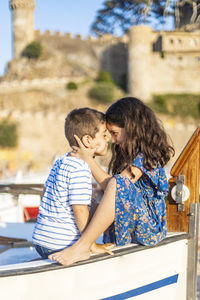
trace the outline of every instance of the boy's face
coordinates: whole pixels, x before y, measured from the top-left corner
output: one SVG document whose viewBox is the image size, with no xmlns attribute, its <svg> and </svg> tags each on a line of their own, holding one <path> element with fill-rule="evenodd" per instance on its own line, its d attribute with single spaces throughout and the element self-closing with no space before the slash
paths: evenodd
<svg viewBox="0 0 200 300">
<path fill-rule="evenodd" d="M 94 138 L 92 139 L 91 146 L 92 148 L 96 148 L 96 150 L 94 154 L 98 156 L 102 156 L 106 154 L 108 146 L 109 137 L 108 132 L 106 127 L 106 123 L 104 123 L 99 125 L 99 130 L 96 134 Z"/>
</svg>

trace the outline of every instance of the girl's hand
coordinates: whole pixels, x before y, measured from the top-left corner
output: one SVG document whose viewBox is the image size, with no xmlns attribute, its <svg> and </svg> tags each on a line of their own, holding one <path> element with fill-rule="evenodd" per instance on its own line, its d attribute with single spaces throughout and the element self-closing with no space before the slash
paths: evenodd
<svg viewBox="0 0 200 300">
<path fill-rule="evenodd" d="M 93 243 L 90 250 L 92 254 L 93 253 L 96 254 L 107 253 L 111 255 L 113 255 L 115 254 L 111 251 L 109 250 L 115 247 L 115 244 L 109 243 L 103 244 L 99 244 Z"/>
<path fill-rule="evenodd" d="M 96 149 L 86 148 L 78 136 L 74 135 L 75 138 L 79 146 L 80 147 L 74 146 L 72 146 L 73 150 L 71 153 L 71 156 L 80 158 L 85 161 L 87 162 L 87 160 L 93 158 L 94 156 L 94 152 L 95 154 Z"/>
</svg>

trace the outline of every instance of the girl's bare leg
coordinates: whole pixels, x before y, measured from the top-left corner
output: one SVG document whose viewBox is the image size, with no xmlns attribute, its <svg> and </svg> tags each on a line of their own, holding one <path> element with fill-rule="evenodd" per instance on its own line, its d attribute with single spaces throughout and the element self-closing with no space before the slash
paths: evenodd
<svg viewBox="0 0 200 300">
<path fill-rule="evenodd" d="M 82 235 L 78 241 L 73 245 L 59 252 L 50 255 L 48 259 L 55 260 L 64 266 L 70 265 L 78 261 L 87 260 L 90 256 L 90 250 L 91 246 L 102 233 L 113 223 L 115 216 L 115 205 L 116 185 L 116 181 L 113 177 L 109 182 L 105 191 L 102 199 L 91 221 Z M 110 254 L 112 253 L 107 249 L 104 251 Z"/>
</svg>

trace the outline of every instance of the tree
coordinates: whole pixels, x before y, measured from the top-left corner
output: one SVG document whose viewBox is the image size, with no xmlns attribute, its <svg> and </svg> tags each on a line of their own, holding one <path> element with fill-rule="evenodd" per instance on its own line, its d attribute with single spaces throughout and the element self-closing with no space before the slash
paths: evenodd
<svg viewBox="0 0 200 300">
<path fill-rule="evenodd" d="M 110 74 L 109 72 L 104 70 L 100 70 L 96 79 L 97 82 L 104 82 L 112 84 L 114 84 L 113 79 L 112 79 Z"/>
<path fill-rule="evenodd" d="M 32 42 L 28 44 L 25 48 L 23 52 L 23 56 L 30 58 L 39 58 L 41 56 L 42 52 L 42 47 L 40 43 L 41 42 L 36 41 L 32 41 Z"/>
<path fill-rule="evenodd" d="M 11 147 L 9 148 L 15 147 L 17 146 L 18 136 L 18 131 L 17 124 L 13 123 L 10 123 L 8 120 L 4 120 L 0 122 L 0 147 L 2 148 Z"/>
<path fill-rule="evenodd" d="M 107 0 L 103 2 L 103 9 L 98 10 L 96 18 L 91 27 L 91 30 L 98 35 L 105 34 L 103 33 L 117 34 L 119 35 L 125 33 L 131 26 L 139 24 L 153 24 L 155 28 L 160 24 L 162 24 L 171 17 L 174 19 L 174 26 L 177 28 L 183 28 L 187 30 L 192 30 L 198 28 L 200 25 L 200 0 Z"/>
</svg>

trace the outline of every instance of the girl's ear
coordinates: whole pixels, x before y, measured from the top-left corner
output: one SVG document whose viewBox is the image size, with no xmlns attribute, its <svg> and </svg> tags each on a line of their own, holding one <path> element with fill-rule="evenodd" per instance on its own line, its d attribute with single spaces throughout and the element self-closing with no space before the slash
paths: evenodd
<svg viewBox="0 0 200 300">
<path fill-rule="evenodd" d="M 82 142 L 86 148 L 90 148 L 92 144 L 91 145 L 92 141 L 92 137 L 88 135 L 84 135 L 81 140 L 82 140 Z"/>
</svg>

